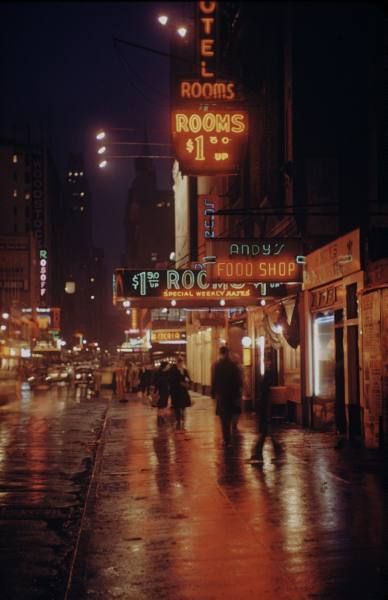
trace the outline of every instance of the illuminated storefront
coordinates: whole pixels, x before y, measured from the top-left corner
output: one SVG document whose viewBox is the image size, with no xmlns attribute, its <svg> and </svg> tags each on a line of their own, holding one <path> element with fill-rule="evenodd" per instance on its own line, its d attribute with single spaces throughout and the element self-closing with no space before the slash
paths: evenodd
<svg viewBox="0 0 388 600">
<path fill-rule="evenodd" d="M 322 430 L 331 430 L 350 437 L 359 438 L 362 433 L 362 392 L 360 382 L 360 364 L 361 358 L 359 350 L 360 339 L 358 293 L 363 286 L 364 276 L 360 262 L 360 245 L 359 230 L 355 230 L 320 248 L 307 256 L 304 277 L 304 330 L 303 351 L 304 387 L 303 391 L 304 413 L 304 424 Z"/>
</svg>

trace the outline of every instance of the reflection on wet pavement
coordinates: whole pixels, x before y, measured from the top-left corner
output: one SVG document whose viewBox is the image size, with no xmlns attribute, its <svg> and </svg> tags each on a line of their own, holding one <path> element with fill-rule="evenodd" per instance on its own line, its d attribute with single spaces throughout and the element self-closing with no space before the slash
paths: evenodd
<svg viewBox="0 0 388 600">
<path fill-rule="evenodd" d="M 195 600 L 257 598 L 261 600 L 314 598 L 340 600 L 348 598 L 384 598 L 387 591 L 387 477 L 366 453 L 337 452 L 333 435 L 305 431 L 285 425 L 274 433 L 285 450 L 277 457 L 270 439 L 265 442 L 262 465 L 248 461 L 257 438 L 252 415 L 242 415 L 232 448 L 224 449 L 221 444 L 220 430 L 212 400 L 195 394 L 195 404 L 188 412 L 185 432 L 175 432 L 172 422 L 157 426 L 155 411 L 135 397 L 126 405 L 112 403 L 95 495 L 89 509 L 83 549 L 78 558 L 78 580 L 74 581 L 73 598 L 105 598 Z"/>
<path fill-rule="evenodd" d="M 106 409 L 106 402 L 90 403 L 76 396 L 72 387 L 60 386 L 32 391 L 27 386 L 18 386 L 13 393 L 2 394 L 0 409 L 0 562 L 1 599 L 26 600 L 64 597 L 68 577 L 69 565 L 79 527 L 86 488 L 95 452 L 96 441 Z"/>
</svg>

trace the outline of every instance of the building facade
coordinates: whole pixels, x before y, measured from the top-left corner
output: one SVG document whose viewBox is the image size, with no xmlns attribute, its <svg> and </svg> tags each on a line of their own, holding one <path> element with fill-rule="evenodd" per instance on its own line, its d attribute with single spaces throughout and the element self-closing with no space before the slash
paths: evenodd
<svg viewBox="0 0 388 600">
<path fill-rule="evenodd" d="M 379 423 L 381 440 L 384 436 L 386 400 L 374 400 L 367 406 L 366 391 L 371 389 L 370 368 L 363 368 L 366 358 L 362 308 L 374 294 L 376 306 L 384 306 L 384 290 L 366 292 L 369 265 L 387 257 L 387 196 L 383 186 L 386 131 L 381 96 L 384 83 L 384 40 L 386 21 L 377 5 L 354 4 L 338 7 L 333 18 L 333 6 L 324 4 L 268 3 L 219 3 L 219 34 L 217 40 L 218 76 L 238 84 L 241 104 L 249 110 L 249 139 L 239 172 L 232 175 L 198 175 L 176 162 L 173 171 L 176 212 L 176 257 L 181 266 L 203 261 L 197 242 L 202 197 L 222 199 L 222 215 L 213 214 L 207 221 L 208 231 L 218 223 L 218 236 L 255 240 L 296 238 L 305 259 L 303 283 L 285 286 L 282 296 L 269 293 L 237 316 L 233 310 L 224 310 L 225 321 L 221 336 L 213 332 L 209 339 L 208 323 L 201 324 L 200 312 L 189 317 L 187 354 L 198 385 L 208 385 L 209 373 L 197 368 L 197 355 L 215 356 L 221 339 L 229 344 L 244 367 L 246 405 L 251 406 L 260 400 L 260 384 L 266 357 L 271 359 L 278 378 L 272 397 L 283 408 L 285 416 L 304 426 L 331 430 L 369 444 L 374 423 Z M 384 377 L 380 358 L 379 377 Z"/>
</svg>

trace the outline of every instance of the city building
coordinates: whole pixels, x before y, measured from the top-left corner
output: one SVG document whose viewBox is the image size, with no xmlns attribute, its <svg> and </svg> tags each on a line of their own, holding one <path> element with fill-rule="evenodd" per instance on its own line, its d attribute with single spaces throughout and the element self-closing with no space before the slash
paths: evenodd
<svg viewBox="0 0 388 600">
<path fill-rule="evenodd" d="M 101 342 L 106 341 L 107 332 L 108 296 L 108 287 L 107 276 L 104 265 L 104 253 L 102 249 L 95 248 L 93 244 L 92 217 L 92 199 L 82 154 L 70 153 L 68 160 L 67 171 L 63 188 L 62 211 L 62 225 L 58 242 L 62 249 L 62 261 L 60 267 L 62 282 L 61 304 L 62 308 L 62 327 L 63 335 L 69 348 L 79 345 L 80 338 L 82 343 Z"/>
<path fill-rule="evenodd" d="M 135 176 L 128 192 L 128 196 L 124 218 L 124 226 L 125 248 L 124 258 L 126 267 L 154 267 L 158 263 L 166 264 L 170 259 L 170 255 L 174 248 L 174 201 L 173 192 L 166 190 L 158 190 L 155 165 L 152 159 L 148 157 L 150 153 L 147 141 L 143 149 L 143 157 L 134 159 Z"/>
<path fill-rule="evenodd" d="M 328 429 L 373 446 L 388 437 L 386 395 L 380 386 L 371 398 L 370 357 L 362 330 L 365 319 L 362 308 L 373 295 L 376 306 L 384 307 L 386 275 L 388 208 L 384 185 L 384 151 L 386 147 L 386 117 L 383 106 L 384 66 L 383 44 L 386 37 L 386 21 L 377 5 L 354 4 L 340 5 L 333 20 L 333 6 L 322 3 L 209 3 L 208 25 L 197 29 L 203 61 L 192 64 L 191 80 L 182 83 L 182 72 L 176 69 L 171 86 L 182 91 L 179 105 L 175 94 L 172 108 L 181 111 L 176 122 L 184 129 L 187 125 L 183 99 L 192 93 L 187 110 L 196 110 L 192 124 L 198 133 L 202 94 L 222 90 L 219 85 L 212 88 L 208 83 L 216 72 L 218 81 L 230 82 L 234 105 L 249 114 L 249 133 L 245 154 L 234 174 L 196 165 L 185 155 L 175 130 L 175 150 L 182 158 L 174 163 L 176 262 L 180 266 L 206 262 L 207 244 L 197 237 L 223 237 L 258 242 L 262 240 L 295 240 L 304 259 L 303 278 L 268 291 L 258 302 L 242 309 L 226 309 L 221 335 L 243 367 L 246 384 L 244 392 L 247 408 L 258 402 L 265 358 L 271 358 L 278 380 L 272 395 L 285 417 L 309 427 Z M 214 360 L 221 339 L 215 328 L 208 326 L 209 314 L 194 312 L 189 319 L 187 341 L 188 365 L 198 386 L 210 385 L 210 369 L 198 368 L 198 361 Z M 384 370 L 383 336 L 379 341 L 378 366 L 380 379 Z M 226 96 L 212 99 L 219 112 L 228 107 Z M 203 213 L 202 202 L 213 207 Z M 218 38 L 211 29 L 218 22 Z M 371 290 L 373 280 L 378 282 L 378 290 Z M 208 115 L 206 124 L 209 129 L 213 117 Z"/>
<path fill-rule="evenodd" d="M 7 140 L 0 140 L 0 195 L 2 199 L 0 206 L 0 233 L 15 236 L 32 234 L 36 242 L 39 275 L 39 306 L 51 306 L 58 298 L 58 290 L 59 284 L 56 267 L 59 259 L 55 233 L 59 221 L 60 193 L 60 186 L 57 171 L 47 147 L 41 144 L 23 144 Z"/>
<path fill-rule="evenodd" d="M 59 291 L 61 284 L 57 267 L 60 261 L 59 249 L 55 234 L 58 229 L 60 206 L 60 187 L 57 172 L 48 148 L 43 144 L 22 143 L 18 141 L 2 139 L 0 143 L 0 280 L 0 313 L 9 315 L 9 321 L 4 326 L 2 352 L 13 355 L 12 367 L 19 366 L 21 357 L 29 357 L 37 340 L 48 332 L 40 327 L 37 316 L 38 310 L 50 310 L 54 305 L 58 307 Z M 50 340 L 54 343 L 54 337 Z"/>
</svg>

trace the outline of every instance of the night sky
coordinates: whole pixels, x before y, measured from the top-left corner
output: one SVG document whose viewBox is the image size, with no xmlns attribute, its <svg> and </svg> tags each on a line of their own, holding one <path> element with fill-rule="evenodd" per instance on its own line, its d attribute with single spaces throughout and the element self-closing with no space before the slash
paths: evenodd
<svg viewBox="0 0 388 600">
<path fill-rule="evenodd" d="M 189 10 L 186 3 L 130 2 L 74 2 L 18 3 L 0 3 L 1 40 L 0 45 L 0 136 L 14 138 L 25 142 L 29 124 L 33 142 L 40 142 L 42 131 L 46 131 L 51 149 L 62 181 L 66 169 L 68 153 L 72 151 L 84 153 L 94 204 L 94 244 L 105 249 L 109 267 L 118 266 L 120 254 L 123 250 L 123 231 L 122 218 L 128 190 L 133 178 L 133 159 L 112 160 L 109 171 L 97 168 L 95 133 L 99 127 L 136 129 L 120 135 L 123 141 L 142 141 L 145 122 L 150 142 L 169 142 L 169 60 L 162 56 L 120 44 L 118 50 L 114 48 L 113 37 L 168 52 L 168 32 L 157 23 L 156 17 L 162 7 L 172 12 Z M 156 160 L 159 190 L 172 186 L 170 160 Z M 131 154 L 135 148 L 123 145 L 119 154 Z"/>
</svg>

